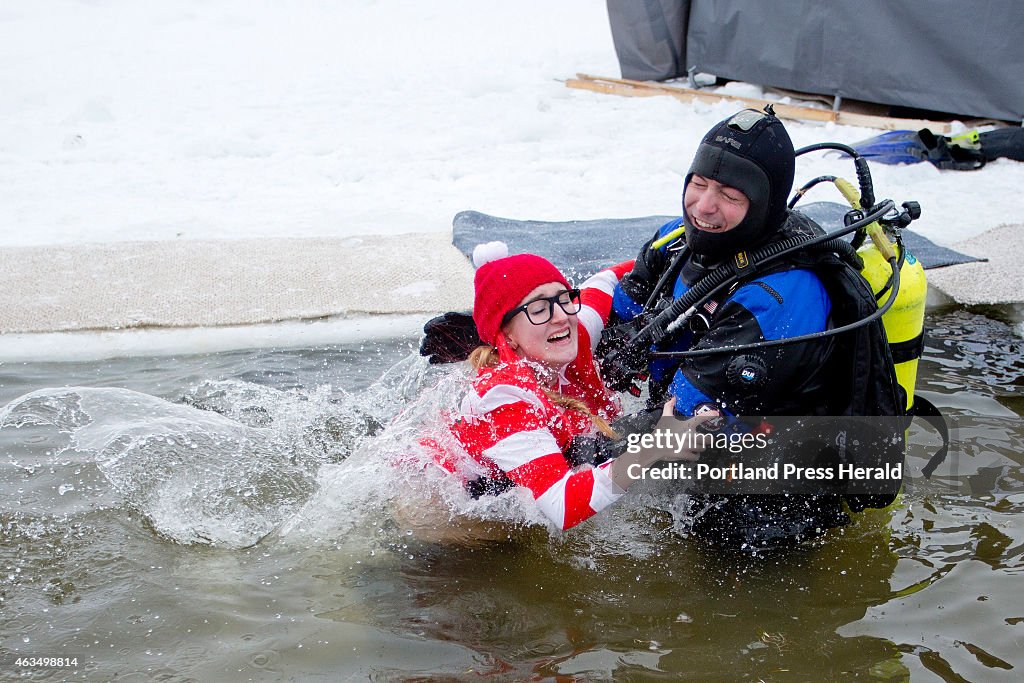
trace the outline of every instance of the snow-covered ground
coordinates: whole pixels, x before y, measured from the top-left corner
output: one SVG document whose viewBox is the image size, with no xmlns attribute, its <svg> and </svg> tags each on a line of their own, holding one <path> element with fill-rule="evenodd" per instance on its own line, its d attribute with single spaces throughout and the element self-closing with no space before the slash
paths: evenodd
<svg viewBox="0 0 1024 683">
<path fill-rule="evenodd" d="M 702 132 L 735 109 L 734 105 L 681 104 L 669 98 L 620 98 L 568 89 L 559 81 L 579 72 L 618 76 L 604 0 L 518 0 L 514 2 L 381 0 L 35 0 L 0 5 L 0 246 L 116 241 L 346 235 L 450 230 L 453 214 L 467 208 L 507 217 L 558 220 L 677 213 L 681 180 Z M 1001 160 L 977 172 L 941 172 L 928 165 L 874 168 L 879 196 L 921 200 L 925 214 L 915 228 L 941 243 L 951 243 L 1005 222 L 1020 222 L 1024 164 Z M 856 141 L 876 133 L 868 129 L 789 123 L 797 146 L 823 140 Z M 852 176 L 848 162 L 818 156 L 800 161 L 798 181 L 828 172 Z M 823 189 L 810 199 L 839 199 Z"/>
</svg>

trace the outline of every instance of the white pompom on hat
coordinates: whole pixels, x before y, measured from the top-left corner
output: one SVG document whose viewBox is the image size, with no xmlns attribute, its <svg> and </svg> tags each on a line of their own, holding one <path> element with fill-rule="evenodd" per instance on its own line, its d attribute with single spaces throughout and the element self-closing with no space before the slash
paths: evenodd
<svg viewBox="0 0 1024 683">
<path fill-rule="evenodd" d="M 472 259 L 475 268 L 479 268 L 485 264 L 508 256 L 509 252 L 507 244 L 500 241 L 493 241 L 477 245 L 473 250 Z"/>
<path fill-rule="evenodd" d="M 532 254 L 509 255 L 506 243 L 496 241 L 479 245 L 473 249 L 473 261 L 477 268 L 474 280 L 474 299 L 473 316 L 481 340 L 495 346 L 503 317 L 511 310 L 517 307 L 524 298 L 539 286 L 553 282 L 564 284 L 567 290 L 571 288 L 566 278 L 554 265 L 542 257 Z"/>
</svg>

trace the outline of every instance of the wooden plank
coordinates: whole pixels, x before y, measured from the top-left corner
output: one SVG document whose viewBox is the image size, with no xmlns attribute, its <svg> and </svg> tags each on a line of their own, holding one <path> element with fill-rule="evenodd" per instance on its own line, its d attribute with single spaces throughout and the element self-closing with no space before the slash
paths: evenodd
<svg viewBox="0 0 1024 683">
<path fill-rule="evenodd" d="M 781 118 L 802 121 L 833 122 L 838 124 L 892 130 L 928 128 L 938 134 L 947 134 L 950 129 L 950 123 L 916 119 L 905 119 L 822 109 L 798 105 L 780 103 L 762 99 L 714 93 L 683 87 L 665 85 L 659 83 L 602 77 L 585 74 L 577 74 L 577 78 L 564 81 L 567 87 L 615 95 L 636 97 L 669 96 L 685 102 L 699 101 L 709 103 L 725 101 L 734 102 L 745 107 L 760 109 L 767 104 L 772 104 L 777 115 Z"/>
</svg>

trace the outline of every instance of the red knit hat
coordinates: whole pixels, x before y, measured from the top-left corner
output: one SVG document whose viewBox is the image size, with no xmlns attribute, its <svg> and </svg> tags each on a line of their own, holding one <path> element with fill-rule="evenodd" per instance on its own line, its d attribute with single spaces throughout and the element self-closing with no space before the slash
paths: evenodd
<svg viewBox="0 0 1024 683">
<path fill-rule="evenodd" d="M 473 315 L 481 341 L 496 347 L 503 316 L 517 306 L 534 289 L 544 284 L 555 282 L 563 284 L 567 289 L 571 288 L 567 280 L 557 268 L 547 260 L 537 255 L 529 254 L 508 255 L 508 246 L 501 242 L 492 242 L 476 246 L 473 253 L 473 262 L 476 267 Z"/>
</svg>

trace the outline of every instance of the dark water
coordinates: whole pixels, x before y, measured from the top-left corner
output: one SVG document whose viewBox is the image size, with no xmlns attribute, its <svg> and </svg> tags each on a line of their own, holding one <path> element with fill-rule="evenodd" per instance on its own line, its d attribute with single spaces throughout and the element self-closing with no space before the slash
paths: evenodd
<svg viewBox="0 0 1024 683">
<path fill-rule="evenodd" d="M 0 669 L 0 679 L 144 681 L 279 680 L 740 680 L 1017 681 L 1024 666 L 1024 606 L 1018 582 L 1024 566 L 1024 443 L 1020 417 L 1024 412 L 1024 344 L 1009 325 L 979 315 L 948 309 L 930 313 L 931 335 L 917 386 L 952 418 L 956 452 L 928 481 L 918 474 L 937 441 L 927 430 L 913 432 L 904 497 L 891 510 L 870 512 L 813 544 L 759 558 L 712 551 L 685 537 L 663 492 L 649 487 L 566 535 L 551 535 L 538 526 L 523 529 L 514 543 L 454 548 L 417 542 L 386 511 L 409 482 L 389 475 L 379 445 L 409 437 L 382 426 L 393 416 L 417 411 L 417 396 L 438 377 L 410 355 L 410 343 L 82 363 L 0 365 L 0 405 L 44 387 L 49 389 L 7 406 L 0 440 L 0 649 L 25 655 L 78 657 L 77 668 Z"/>
</svg>

